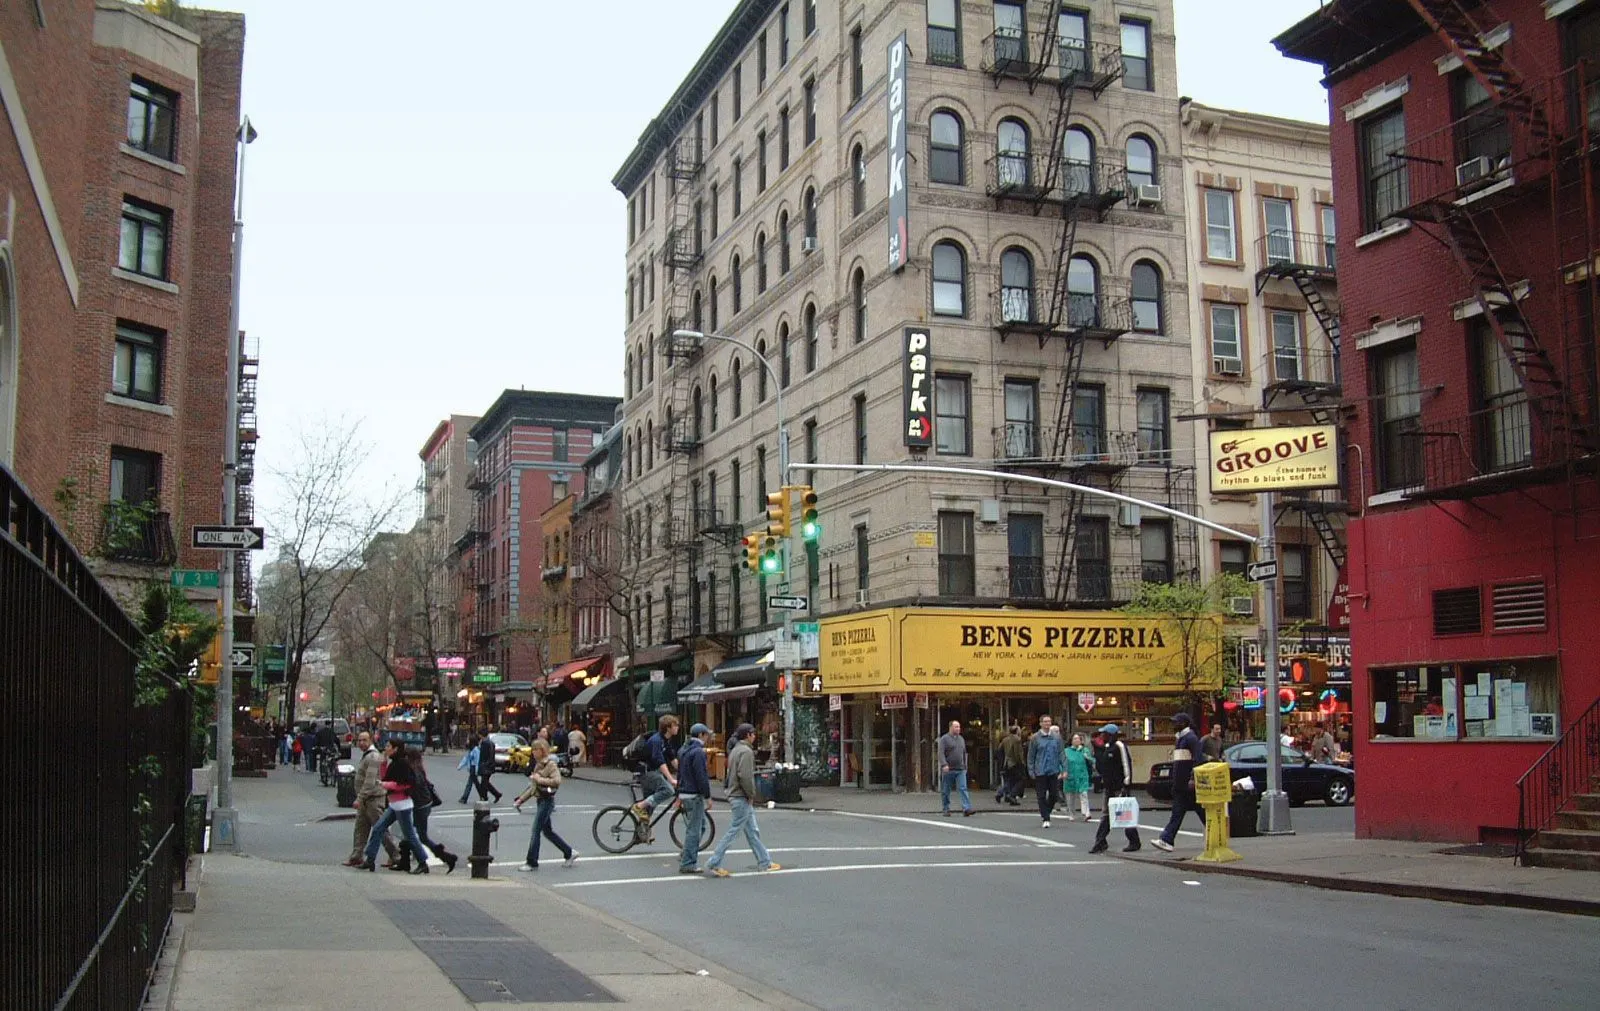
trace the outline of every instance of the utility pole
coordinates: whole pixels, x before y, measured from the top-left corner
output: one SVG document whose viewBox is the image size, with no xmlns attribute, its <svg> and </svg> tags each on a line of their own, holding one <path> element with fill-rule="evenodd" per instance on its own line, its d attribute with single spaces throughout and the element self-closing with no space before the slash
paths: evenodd
<svg viewBox="0 0 1600 1011">
<path fill-rule="evenodd" d="M 1275 573 L 1263 583 L 1266 685 L 1264 707 L 1266 714 L 1267 777 L 1257 828 L 1262 835 L 1292 834 L 1288 798 L 1283 789 L 1281 733 L 1281 716 L 1278 694 L 1279 689 L 1277 577 Z M 1275 561 L 1275 493 L 1268 491 L 1260 494 L 1261 535 L 1257 543 L 1257 561 Z"/>
</svg>

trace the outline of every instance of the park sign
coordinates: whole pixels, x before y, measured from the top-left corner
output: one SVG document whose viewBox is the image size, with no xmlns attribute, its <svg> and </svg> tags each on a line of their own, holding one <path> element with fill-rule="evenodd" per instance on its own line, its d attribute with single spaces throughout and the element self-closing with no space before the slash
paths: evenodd
<svg viewBox="0 0 1600 1011">
<path fill-rule="evenodd" d="M 1223 430 L 1210 432 L 1210 486 L 1213 494 L 1232 494 L 1339 487 L 1339 462 L 1337 428 L 1332 425 L 1313 426 Z"/>
<path fill-rule="evenodd" d="M 907 33 L 903 32 L 889 44 L 887 56 L 888 84 L 886 90 L 887 114 L 887 153 L 889 213 L 887 218 L 888 232 L 888 265 L 891 272 L 899 272 L 907 265 L 909 257 L 908 214 L 909 201 L 907 95 L 909 52 Z"/>
</svg>

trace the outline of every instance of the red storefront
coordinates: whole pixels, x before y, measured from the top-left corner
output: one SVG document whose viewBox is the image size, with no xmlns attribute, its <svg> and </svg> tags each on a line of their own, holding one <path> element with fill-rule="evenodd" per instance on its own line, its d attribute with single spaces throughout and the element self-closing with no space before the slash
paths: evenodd
<svg viewBox="0 0 1600 1011">
<path fill-rule="evenodd" d="M 1500 0 L 1492 5 L 1446 0 L 1334 0 L 1275 40 L 1285 55 L 1321 64 L 1328 73 L 1342 305 L 1340 350 L 1345 417 L 1354 748 L 1359 775 L 1355 815 L 1359 836 L 1474 841 L 1514 835 L 1519 823 L 1519 778 L 1552 810 L 1586 784 L 1565 767 L 1552 779 L 1547 753 L 1561 737 L 1600 723 L 1600 502 L 1596 385 L 1596 138 L 1600 138 L 1600 74 L 1582 58 L 1600 58 L 1600 0 Z"/>
</svg>

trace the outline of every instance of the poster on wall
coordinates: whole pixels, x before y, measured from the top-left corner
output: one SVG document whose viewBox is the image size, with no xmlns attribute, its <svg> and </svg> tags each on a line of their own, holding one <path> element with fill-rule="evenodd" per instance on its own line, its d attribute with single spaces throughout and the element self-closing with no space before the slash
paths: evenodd
<svg viewBox="0 0 1600 1011">
<path fill-rule="evenodd" d="M 888 83 L 887 91 L 888 147 L 887 153 L 889 210 L 888 217 L 888 265 L 891 272 L 898 272 L 906 266 L 908 255 L 907 93 L 907 75 L 909 56 L 906 33 L 902 32 L 889 46 L 887 55 Z"/>
</svg>

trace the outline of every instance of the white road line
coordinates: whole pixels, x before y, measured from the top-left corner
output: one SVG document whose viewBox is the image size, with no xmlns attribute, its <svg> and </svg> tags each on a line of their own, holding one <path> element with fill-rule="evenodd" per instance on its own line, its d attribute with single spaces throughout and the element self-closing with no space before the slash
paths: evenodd
<svg viewBox="0 0 1600 1011">
<path fill-rule="evenodd" d="M 768 847 L 770 853 L 794 853 L 809 852 L 832 853 L 857 852 L 965 851 L 1028 848 L 1021 845 L 995 844 L 959 844 L 937 845 L 810 847 Z M 658 851 L 654 852 L 582 856 L 582 863 L 659 858 L 676 861 L 679 855 L 677 851 Z M 746 849 L 729 849 L 730 853 L 751 852 Z"/>
<path fill-rule="evenodd" d="M 1201 831 L 1183 830 L 1180 829 L 1177 834 L 1183 836 L 1198 837 L 1203 838 L 1205 833 Z M 1141 823 L 1138 827 L 1143 830 L 1159 834 L 1165 827 L 1164 825 L 1159 827 L 1147 826 Z"/>
<path fill-rule="evenodd" d="M 1080 866 L 1087 867 L 1115 867 L 1125 865 L 1121 860 L 1024 861 L 861 864 L 786 868 L 773 874 L 779 877 L 812 873 L 901 870 L 984 868 L 988 869 Z M 560 889 L 637 884 L 657 884 L 706 878 L 704 874 L 671 874 L 673 875 L 556 883 L 549 887 Z M 734 878 L 765 876 L 765 872 L 753 870 L 733 873 Z"/>
<path fill-rule="evenodd" d="M 1055 848 L 1076 848 L 1075 844 L 1045 839 L 1022 833 L 983 828 L 950 821 L 946 819 L 939 819 L 840 811 L 838 812 L 825 812 L 845 817 L 906 823 L 926 827 L 935 827 L 965 831 L 1024 841 L 1040 847 Z"/>
</svg>

